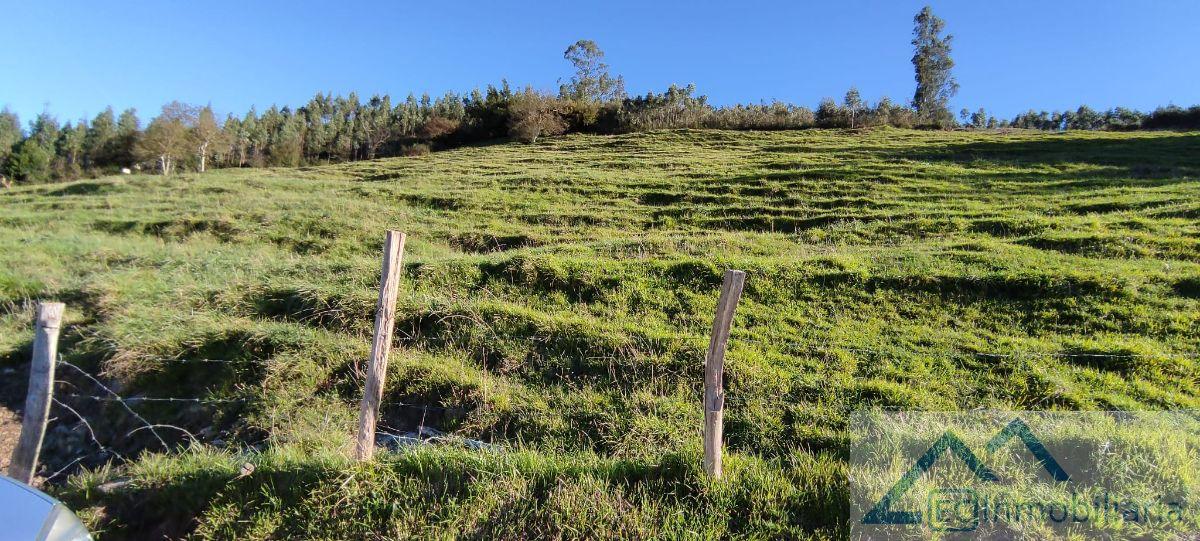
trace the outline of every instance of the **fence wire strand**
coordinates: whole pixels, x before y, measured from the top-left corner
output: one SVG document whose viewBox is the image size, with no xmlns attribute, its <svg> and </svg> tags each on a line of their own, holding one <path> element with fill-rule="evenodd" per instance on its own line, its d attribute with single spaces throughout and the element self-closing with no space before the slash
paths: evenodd
<svg viewBox="0 0 1200 541">
<path fill-rule="evenodd" d="M 249 399 L 216 399 L 194 398 L 166 397 L 136 397 L 102 396 L 68 393 L 58 395 L 76 399 L 84 399 L 101 402 L 142 403 L 184 403 L 207 404 L 244 403 L 252 400 Z"/>
<path fill-rule="evenodd" d="M 158 429 L 170 429 L 183 432 L 193 444 L 200 442 L 195 435 L 177 426 L 150 422 L 131 407 L 138 404 L 190 404 L 213 405 L 242 404 L 261 401 L 261 398 L 136 397 L 124 397 L 78 366 L 59 357 L 58 363 L 77 372 L 102 391 L 104 395 L 93 395 L 80 392 L 61 393 L 52 398 L 53 402 L 77 418 L 86 428 L 87 436 L 101 455 L 112 455 L 122 462 L 129 462 L 126 457 L 101 442 L 87 419 L 75 409 L 59 398 L 118 404 L 141 425 L 125 434 L 127 439 L 140 431 L 149 431 L 166 450 L 171 448 L 161 436 Z M 961 349 L 925 352 L 934 356 L 993 359 L 1052 358 L 1075 359 L 1200 359 L 1200 354 L 1174 353 L 1112 353 L 1017 351 L 1002 352 Z M 791 340 L 765 340 L 735 337 L 730 339 L 730 354 L 736 354 L 740 346 L 749 345 L 768 350 L 817 355 L 846 354 L 889 356 L 923 355 L 919 352 L 826 343 L 808 343 Z M 453 435 L 424 437 L 428 414 L 465 415 L 491 411 L 487 404 L 453 406 L 410 403 L 398 400 L 381 402 L 381 408 L 400 408 L 419 413 L 421 418 L 416 430 L 419 439 L 438 441 L 455 439 Z M 270 359 L 217 359 L 203 358 L 145 357 L 141 359 L 172 364 L 231 364 L 266 365 Z M 509 412 L 513 418 L 504 421 L 505 430 L 516 417 L 535 422 L 552 420 L 569 426 L 578 425 L 581 420 L 534 409 L 520 409 Z M 783 407 L 793 402 L 784 397 L 743 397 L 728 396 L 726 405 L 733 408 L 754 407 Z M 69 462 L 47 479 L 54 479 L 86 459 L 86 455 Z M 679 343 L 681 339 L 652 338 L 642 341 L 662 348 L 667 343 Z M 378 426 L 393 435 L 410 433 L 387 424 L 381 419 Z M 56 384 L 68 385 L 75 391 L 82 390 L 71 381 L 59 380 Z M 579 436 L 585 440 L 590 438 L 580 426 L 573 426 Z M 347 405 L 357 406 L 357 401 Z"/>
<path fill-rule="evenodd" d="M 128 403 L 124 401 L 120 395 L 115 392 L 89 373 L 81 368 L 64 360 L 60 356 L 58 363 L 73 369 L 91 381 L 110 396 L 116 399 L 115 402 L 120 403 L 124 409 L 140 422 L 147 426 L 152 424 L 130 407 Z M 155 429 L 151 427 L 150 431 L 164 448 L 170 448 Z"/>
<path fill-rule="evenodd" d="M 948 351 L 932 351 L 931 355 L 957 355 L 987 358 L 1084 358 L 1103 359 L 1200 359 L 1200 353 L 1099 353 L 1077 352 L 1013 351 L 1004 353 L 996 352 L 977 351 L 968 349 L 955 349 Z M 825 354 L 842 352 L 896 356 L 905 355 L 917 355 L 921 352 L 909 351 L 902 351 L 847 345 L 841 345 L 828 343 L 816 344 L 792 341 L 776 341 L 742 338 L 730 338 L 731 344 L 753 344 L 778 349 L 786 349 Z"/>
</svg>

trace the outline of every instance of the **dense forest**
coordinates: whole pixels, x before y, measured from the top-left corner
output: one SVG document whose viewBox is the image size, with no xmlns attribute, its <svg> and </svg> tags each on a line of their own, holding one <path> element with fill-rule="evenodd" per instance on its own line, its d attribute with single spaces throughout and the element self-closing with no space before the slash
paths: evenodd
<svg viewBox="0 0 1200 541">
<path fill-rule="evenodd" d="M 1148 113 L 1120 107 L 1101 112 L 1084 105 L 1073 111 L 1027 111 L 1010 120 L 999 120 L 982 108 L 953 115 L 947 105 L 959 88 L 952 75 L 951 41 L 942 21 L 926 7 L 914 18 L 913 62 L 917 87 L 910 104 L 902 104 L 885 97 L 873 104 L 865 102 L 856 88 L 849 89 L 840 102 L 827 97 L 814 109 L 783 102 L 714 106 L 692 85 L 672 85 L 663 92 L 629 96 L 622 77 L 611 75 L 602 50 L 591 40 L 579 40 L 563 53 L 575 74 L 554 93 L 512 87 L 507 81 L 463 94 L 448 92 L 438 97 L 411 95 L 397 103 L 387 94 L 367 98 L 319 93 L 301 107 L 275 106 L 218 119 L 212 107 L 170 102 L 143 128 L 134 108 L 117 113 L 110 107 L 95 117 L 62 124 L 50 112 L 39 114 L 24 130 L 18 117 L 6 108 L 0 112 L 0 183 L 6 186 L 12 182 L 35 183 L 131 170 L 152 170 L 166 175 L 179 170 L 203 171 L 210 167 L 292 166 L 426 153 L 432 150 L 509 137 L 531 143 L 541 136 L 575 132 L 610 134 L 659 129 L 694 128 L 757 130 L 891 126 L 905 128 L 956 129 L 1125 130 L 1152 129 L 1200 129 L 1200 107 L 1165 106 Z"/>
</svg>

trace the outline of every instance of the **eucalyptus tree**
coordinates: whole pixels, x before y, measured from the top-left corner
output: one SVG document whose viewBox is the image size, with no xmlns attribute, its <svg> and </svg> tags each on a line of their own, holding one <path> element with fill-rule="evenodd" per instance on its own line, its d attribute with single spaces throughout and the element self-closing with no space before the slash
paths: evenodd
<svg viewBox="0 0 1200 541">
<path fill-rule="evenodd" d="M 568 83 L 560 86 L 560 94 L 563 98 L 591 103 L 617 100 L 625 98 L 624 81 L 622 77 L 612 77 L 609 73 L 609 65 L 603 62 L 605 54 L 593 40 L 579 40 L 564 51 L 564 57 L 575 68 L 575 73 Z"/>
<path fill-rule="evenodd" d="M 953 35 L 943 35 L 946 23 L 934 14 L 930 7 L 926 6 L 914 17 L 914 37 L 912 41 L 914 52 L 912 59 L 917 85 L 912 103 L 920 120 L 925 123 L 946 126 L 954 123 L 948 106 L 949 100 L 958 92 L 959 86 L 952 74 L 952 69 L 955 65 L 950 55 Z"/>
<path fill-rule="evenodd" d="M 850 128 L 854 128 L 858 127 L 867 107 L 860 94 L 857 88 L 852 86 L 844 96 L 843 103 Z"/>
</svg>

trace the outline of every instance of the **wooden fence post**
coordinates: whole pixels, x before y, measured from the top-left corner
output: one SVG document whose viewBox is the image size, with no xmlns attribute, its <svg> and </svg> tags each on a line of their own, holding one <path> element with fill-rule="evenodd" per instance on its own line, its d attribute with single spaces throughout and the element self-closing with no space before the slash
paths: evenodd
<svg viewBox="0 0 1200 541">
<path fill-rule="evenodd" d="M 703 436 L 704 442 L 704 469 L 709 476 L 715 479 L 720 479 L 722 475 L 722 446 L 724 397 L 723 380 L 724 358 L 732 320 L 743 290 L 746 273 L 739 270 L 725 270 L 705 363 L 704 415 L 705 421 Z"/>
<path fill-rule="evenodd" d="M 388 358 L 392 343 L 395 321 L 395 311 L 400 277 L 402 273 L 402 260 L 406 235 L 398 231 L 388 231 L 384 243 L 382 271 L 367 378 L 360 408 L 360 418 L 356 444 L 356 458 L 361 461 L 369 460 L 373 457 L 376 425 L 380 403 L 384 388 Z"/>
<path fill-rule="evenodd" d="M 9 470 L 9 477 L 30 485 L 35 475 L 41 447 L 44 437 L 51 404 L 57 354 L 57 345 L 62 318 L 65 308 L 64 303 L 40 303 L 37 307 L 35 333 L 27 394 L 24 408 L 22 428 L 17 446 L 14 450 Z"/>
</svg>

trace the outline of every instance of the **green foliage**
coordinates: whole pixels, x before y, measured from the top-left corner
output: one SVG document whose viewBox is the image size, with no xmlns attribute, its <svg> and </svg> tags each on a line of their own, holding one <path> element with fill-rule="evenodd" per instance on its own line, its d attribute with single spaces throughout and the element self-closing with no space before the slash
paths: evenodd
<svg viewBox="0 0 1200 541">
<path fill-rule="evenodd" d="M 1149 129 L 1200 130 L 1200 106 L 1195 105 L 1185 109 L 1175 105 L 1170 105 L 1163 107 L 1159 107 L 1144 120 L 1142 128 Z"/>
<path fill-rule="evenodd" d="M 541 135 L 550 136 L 559 135 L 566 131 L 567 126 L 563 118 L 563 112 L 559 110 L 559 102 L 551 96 L 540 94 L 528 86 L 525 90 L 515 95 L 509 105 L 509 133 L 518 140 L 527 143 L 534 143 Z"/>
<path fill-rule="evenodd" d="M 914 123 L 914 113 L 911 109 L 895 104 L 885 95 L 873 108 L 862 99 L 856 88 L 852 87 L 844 97 L 843 104 L 839 105 L 832 98 L 826 98 L 821 101 L 812 121 L 817 127 L 830 128 L 853 128 L 887 126 L 903 128 L 912 128 Z"/>
<path fill-rule="evenodd" d="M 143 161 L 156 162 L 161 175 L 170 175 L 179 162 L 192 155 L 194 141 L 188 126 L 194 123 L 195 111 L 193 107 L 177 102 L 173 102 L 164 106 L 161 114 L 150 123 L 144 135 L 138 140 L 135 154 Z"/>
<path fill-rule="evenodd" d="M 916 88 L 912 104 L 920 121 L 924 124 L 946 127 L 954 126 L 954 119 L 948 108 L 949 101 L 957 92 L 959 87 L 951 72 L 955 62 L 950 58 L 952 35 L 942 36 L 945 25 L 943 20 L 934 15 L 930 6 L 925 6 L 914 18 L 914 27 L 912 44 L 915 50 L 912 60 L 915 70 Z"/>
<path fill-rule="evenodd" d="M 0 110 L 0 169 L 4 166 L 8 157 L 17 143 L 21 141 L 24 135 L 21 128 L 18 116 L 6 107 Z"/>
<path fill-rule="evenodd" d="M 117 129 L 114 112 L 110 106 L 94 118 L 88 126 L 84 144 L 85 161 L 88 167 L 104 167 L 115 161 L 114 151 L 117 134 Z"/>
<path fill-rule="evenodd" d="M 196 155 L 199 162 L 198 171 L 204 172 L 209 158 L 216 153 L 221 145 L 226 144 L 223 140 L 224 134 L 217 122 L 211 106 L 205 106 L 198 111 L 192 131 L 192 141 L 196 148 Z"/>
<path fill-rule="evenodd" d="M 568 84 L 561 85 L 560 96 L 567 100 L 588 103 L 597 103 L 617 101 L 625 98 L 624 79 L 619 76 L 615 78 L 608 73 L 609 66 L 603 62 L 604 53 L 593 40 L 579 40 L 564 51 L 564 58 L 573 65 L 575 73 Z"/>
<path fill-rule="evenodd" d="M 118 118 L 115 136 L 111 142 L 109 157 L 111 165 L 122 167 L 129 167 L 134 165 L 136 144 L 140 134 L 140 122 L 134 109 L 130 108 L 124 110 Z"/>
<path fill-rule="evenodd" d="M 48 113 L 42 113 L 31 122 L 28 135 L 13 146 L 6 162 L 2 164 L 5 172 L 17 182 L 38 183 L 50 181 L 53 173 L 52 166 L 54 161 L 56 144 L 60 137 L 61 131 L 56 119 Z M 15 114 L 6 118 L 5 122 L 16 122 Z"/>
<path fill-rule="evenodd" d="M 14 148 L 5 165 L 6 174 L 19 182 L 32 183 L 39 183 L 51 180 L 51 166 L 54 155 L 51 146 L 39 144 L 37 140 L 31 137 L 21 142 Z"/>
<path fill-rule="evenodd" d="M 1121 107 L 1117 107 L 1100 113 L 1084 104 L 1074 111 L 1038 111 L 1031 110 L 1017 115 L 1011 122 L 1011 126 L 1021 128 L 1060 131 L 1065 130 L 1095 130 L 1128 131 L 1141 129 L 1154 130 L 1193 130 L 1200 129 L 1200 106 L 1193 106 L 1186 109 L 1176 106 L 1159 107 L 1149 114 Z"/>
</svg>

